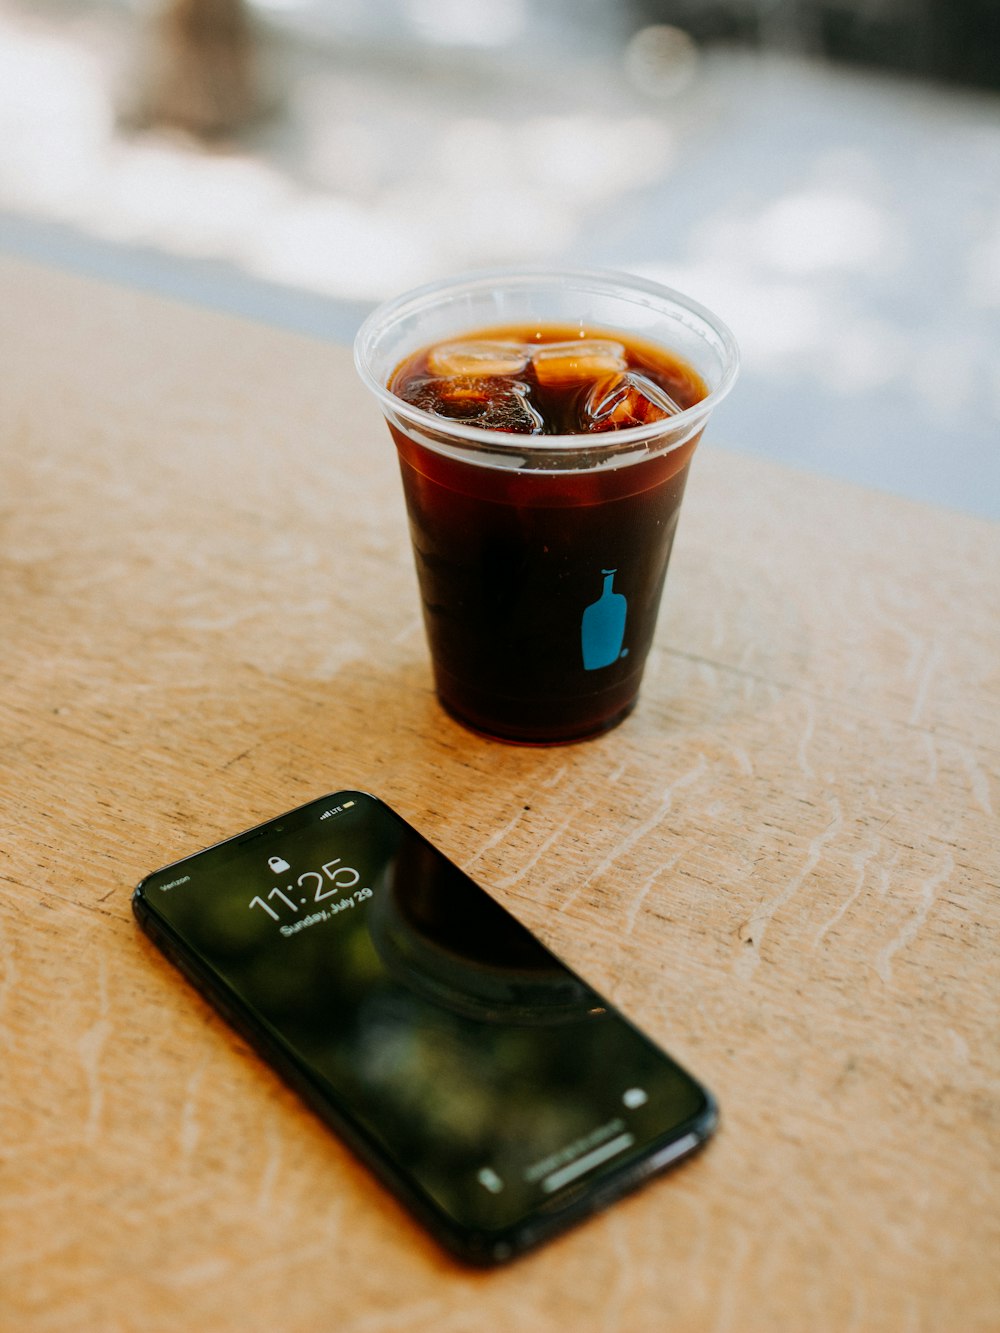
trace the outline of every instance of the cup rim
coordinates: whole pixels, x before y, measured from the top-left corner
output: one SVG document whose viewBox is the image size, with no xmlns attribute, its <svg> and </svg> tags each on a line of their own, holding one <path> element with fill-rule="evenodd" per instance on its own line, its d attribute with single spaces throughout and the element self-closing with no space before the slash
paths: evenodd
<svg viewBox="0 0 1000 1333">
<path fill-rule="evenodd" d="M 528 265 L 469 271 L 430 282 L 408 290 L 379 304 L 360 325 L 353 344 L 356 372 L 388 413 L 396 413 L 433 436 L 444 437 L 455 445 L 478 446 L 493 454 L 545 454 L 618 456 L 658 438 L 665 453 L 685 443 L 731 389 L 738 373 L 740 360 L 737 342 L 729 327 L 707 307 L 673 288 L 625 271 L 597 268 Z M 724 369 L 718 384 L 699 402 L 668 418 L 599 435 L 587 434 L 531 435 L 492 430 L 442 416 L 410 404 L 382 384 L 369 365 L 369 353 L 381 333 L 404 316 L 444 300 L 448 294 L 505 284 L 515 287 L 537 286 L 545 281 L 556 287 L 591 289 L 598 294 L 637 298 L 637 304 L 653 308 L 669 304 L 688 317 L 685 323 L 699 334 L 698 323 L 708 328 L 718 341 Z"/>
</svg>

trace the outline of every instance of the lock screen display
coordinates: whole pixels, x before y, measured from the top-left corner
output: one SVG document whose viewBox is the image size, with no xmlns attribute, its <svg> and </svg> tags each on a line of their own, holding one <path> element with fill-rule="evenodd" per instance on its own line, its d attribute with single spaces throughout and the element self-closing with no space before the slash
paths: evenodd
<svg viewBox="0 0 1000 1333">
<path fill-rule="evenodd" d="M 308 1082 L 311 1102 L 329 1107 L 333 1121 L 410 1199 L 458 1230 L 496 1236 L 568 1206 L 595 1183 L 613 1178 L 631 1165 L 642 1175 L 701 1141 L 710 1128 L 711 1100 L 697 1083 L 561 962 L 485 892 L 383 803 L 353 790 L 324 799 L 146 878 L 135 893 L 135 912 L 152 936 L 231 1014 L 234 1009 L 298 1085 Z"/>
</svg>

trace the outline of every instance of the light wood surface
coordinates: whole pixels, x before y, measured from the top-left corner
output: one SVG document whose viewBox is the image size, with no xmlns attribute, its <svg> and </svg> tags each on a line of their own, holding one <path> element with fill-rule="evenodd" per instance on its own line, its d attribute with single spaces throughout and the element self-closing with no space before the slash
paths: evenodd
<svg viewBox="0 0 1000 1333">
<path fill-rule="evenodd" d="M 0 260 L 0 561 L 3 836 L 0 845 L 0 1325 L 6 1330 L 335 1330 L 339 1333 L 613 1330 L 991 1330 L 999 1327 L 997 951 L 1000 779 L 1000 528 L 728 453 L 706 441 L 696 457 L 641 705 L 625 726 L 596 742 L 548 750 L 515 749 L 472 736 L 442 714 L 433 698 L 395 461 L 377 409 L 356 381 L 347 350 L 18 262 Z M 694 1161 L 512 1268 L 483 1276 L 453 1265 L 174 972 L 131 921 L 130 889 L 145 872 L 342 784 L 372 789 L 400 810 L 716 1090 L 724 1116 L 718 1138 Z"/>
</svg>

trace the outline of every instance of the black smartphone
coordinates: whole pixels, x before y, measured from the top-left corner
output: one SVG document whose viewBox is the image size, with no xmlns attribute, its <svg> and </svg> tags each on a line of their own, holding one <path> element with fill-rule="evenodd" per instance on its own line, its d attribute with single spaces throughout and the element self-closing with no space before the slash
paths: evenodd
<svg viewBox="0 0 1000 1333">
<path fill-rule="evenodd" d="M 134 890 L 133 907 L 140 925 L 171 960 L 456 1256 L 482 1266 L 507 1260 L 616 1198 L 702 1145 L 716 1124 L 712 1095 L 544 946 L 504 908 L 388 806 L 371 795 L 353 789 L 324 797 L 150 875 Z"/>
</svg>

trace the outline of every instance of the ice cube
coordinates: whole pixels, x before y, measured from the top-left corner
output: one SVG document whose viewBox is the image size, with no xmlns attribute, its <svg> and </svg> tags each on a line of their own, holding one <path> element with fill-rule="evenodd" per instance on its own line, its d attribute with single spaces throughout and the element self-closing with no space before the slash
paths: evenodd
<svg viewBox="0 0 1000 1333">
<path fill-rule="evenodd" d="M 539 434 L 544 428 L 543 418 L 531 402 L 528 385 L 499 376 L 454 376 L 450 377 L 425 377 L 412 380 L 399 391 L 404 400 L 424 410 L 480 428 L 522 434 Z"/>
<path fill-rule="evenodd" d="M 680 413 L 684 410 L 681 404 L 670 395 L 660 384 L 639 372 L 631 371 L 627 376 L 633 389 L 668 416 Z"/>
<path fill-rule="evenodd" d="M 428 367 L 433 374 L 439 376 L 511 376 L 519 374 L 529 362 L 529 353 L 517 343 L 485 340 L 468 340 L 437 345 L 428 355 Z"/>
<path fill-rule="evenodd" d="M 625 349 L 622 344 L 610 340 L 581 338 L 573 341 L 545 344 L 535 350 L 532 360 L 538 382 L 545 387 L 596 379 L 614 372 L 623 372 L 627 365 Z"/>
<path fill-rule="evenodd" d="M 682 411 L 681 406 L 663 389 L 651 379 L 637 372 L 632 371 L 622 374 L 614 374 L 603 377 L 593 385 L 587 398 L 584 409 L 586 416 L 592 424 L 590 429 L 601 430 L 621 429 L 663 419 Z"/>
</svg>

